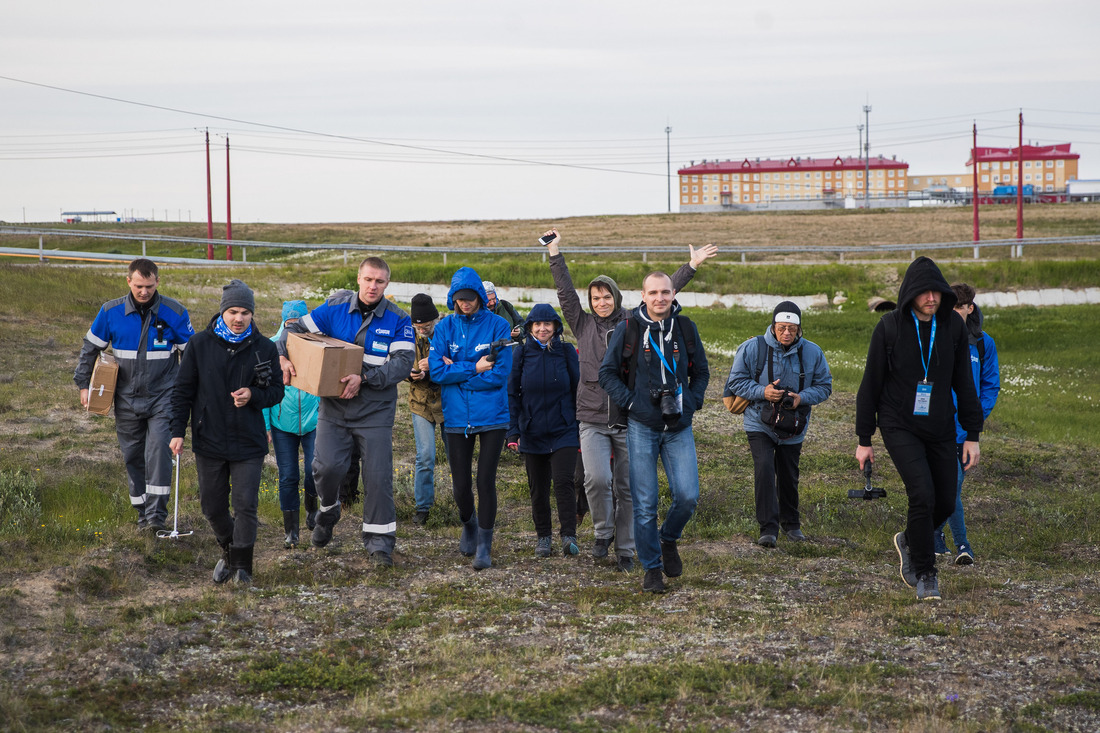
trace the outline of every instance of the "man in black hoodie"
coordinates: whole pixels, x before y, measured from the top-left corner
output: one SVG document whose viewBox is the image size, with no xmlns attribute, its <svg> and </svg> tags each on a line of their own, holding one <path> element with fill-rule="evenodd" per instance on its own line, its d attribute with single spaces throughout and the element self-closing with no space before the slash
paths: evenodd
<svg viewBox="0 0 1100 733">
<path fill-rule="evenodd" d="M 862 470 L 867 461 L 875 462 L 871 439 L 877 425 L 884 443 L 905 485 L 909 503 L 906 531 L 895 534 L 894 543 L 899 555 L 902 580 L 916 587 L 919 600 L 940 600 L 933 547 L 933 530 L 952 514 L 955 504 L 959 456 L 956 452 L 954 391 L 958 399 L 958 421 L 967 434 L 961 453 L 964 470 L 976 466 L 980 457 L 978 439 L 984 423 L 971 372 L 969 347 L 965 323 L 952 312 L 957 298 L 934 262 L 926 257 L 919 257 L 909 266 L 899 292 L 898 309 L 883 316 L 872 334 L 864 375 L 857 394 L 856 429 L 859 443 L 855 455 Z"/>
</svg>

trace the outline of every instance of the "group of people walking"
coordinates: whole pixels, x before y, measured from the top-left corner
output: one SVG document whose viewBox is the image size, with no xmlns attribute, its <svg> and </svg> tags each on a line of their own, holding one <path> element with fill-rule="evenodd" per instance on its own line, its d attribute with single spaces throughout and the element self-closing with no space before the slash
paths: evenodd
<svg viewBox="0 0 1100 733">
<path fill-rule="evenodd" d="M 589 282 L 587 311 L 574 287 L 555 229 L 543 236 L 562 315 L 549 303 L 536 304 L 524 320 L 471 267 L 460 267 L 452 276 L 444 318 L 428 294 L 415 295 L 408 314 L 384 296 L 391 274 L 384 260 L 370 256 L 359 265 L 356 290 L 340 290 L 310 312 L 303 301 L 284 302 L 280 330 L 268 340 L 254 323 L 255 297 L 246 284 L 235 279 L 223 288 L 219 311 L 197 335 L 184 306 L 157 292 L 158 267 L 144 258 L 130 263 L 128 296 L 104 304 L 85 339 L 74 377 L 84 405 L 96 355 L 110 345 L 121 364 L 116 392 L 116 424 L 139 526 L 164 529 L 172 453 L 182 452 L 186 426 L 191 425 L 201 505 L 223 554 L 212 573 L 215 582 L 251 583 L 260 475 L 269 440 L 275 449 L 286 547 L 299 544 L 299 449 L 305 456 L 304 503 L 311 544 L 326 547 L 341 516 L 340 488 L 351 462 L 362 461 L 362 542 L 375 566 L 392 567 L 397 524 L 393 493 L 392 446 L 399 383 L 406 380 L 416 448 L 414 525 L 427 523 L 433 503 L 437 426 L 442 437 L 461 525 L 459 549 L 477 571 L 491 567 L 498 506 L 496 476 L 502 449 L 521 453 L 527 470 L 537 558 L 554 554 L 551 496 L 555 497 L 561 553 L 579 555 L 577 455 L 583 464 L 583 492 L 595 525 L 590 554 L 624 572 L 643 566 L 643 591 L 659 593 L 684 570 L 677 543 L 699 500 L 699 478 L 692 423 L 711 379 L 706 350 L 694 324 L 674 300 L 717 247 L 690 248 L 691 260 L 671 275 L 654 271 L 643 279 L 641 305 L 625 310 L 617 282 L 603 275 Z M 997 396 L 979 401 L 975 383 L 996 382 L 996 349 L 963 320 L 974 310 L 972 288 L 958 297 L 931 261 L 920 257 L 905 276 L 898 308 L 875 328 L 857 406 L 858 461 L 875 461 L 869 438 L 878 427 L 906 485 L 910 505 L 907 526 L 895 539 L 903 579 L 923 598 L 938 598 L 933 548 L 947 519 L 960 556 L 974 560 L 962 522 L 961 473 L 978 462 L 977 435 Z M 774 548 L 779 538 L 803 542 L 798 497 L 799 460 L 810 408 L 829 398 L 833 384 L 823 349 L 803 337 L 801 310 L 790 301 L 778 304 L 764 333 L 740 345 L 724 388 L 747 401 L 744 424 L 754 465 L 754 495 L 761 547 Z M 286 345 L 292 333 L 319 333 L 363 346 L 362 369 L 343 378 L 340 396 L 319 398 L 289 385 L 296 372 Z M 672 502 L 659 522 L 658 461 L 662 462 Z M 983 343 L 982 362 L 971 371 L 969 342 Z M 943 427 L 958 414 L 960 440 Z M 577 346 L 563 339 L 567 323 Z M 778 419 L 789 412 L 795 428 Z"/>
</svg>

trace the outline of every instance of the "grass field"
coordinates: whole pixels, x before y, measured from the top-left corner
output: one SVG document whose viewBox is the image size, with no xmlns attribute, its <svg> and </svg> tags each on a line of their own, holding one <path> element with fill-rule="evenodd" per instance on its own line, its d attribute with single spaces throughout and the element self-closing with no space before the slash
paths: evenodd
<svg viewBox="0 0 1100 733">
<path fill-rule="evenodd" d="M 1100 378 L 1095 356 L 1100 324 L 1094 307 L 1000 309 L 987 312 L 987 327 L 999 344 L 1004 389 L 982 440 L 982 464 L 965 483 L 969 529 L 979 560 L 973 567 L 941 567 L 944 602 L 921 606 L 899 579 L 890 537 L 904 523 L 905 493 L 887 460 L 875 474 L 890 496 L 875 503 L 848 501 L 846 491 L 862 485 L 854 460 L 854 397 L 875 315 L 853 305 L 806 314 L 806 335 L 824 347 L 834 374 L 834 397 L 815 410 L 801 464 L 802 523 L 812 542 L 766 551 L 753 544 L 752 463 L 741 426 L 717 401 L 736 343 L 763 331 L 767 317 L 734 309 L 694 310 L 713 367 L 708 403 L 695 419 L 702 498 L 682 544 L 686 571 L 661 598 L 640 594 L 641 574 L 624 576 L 586 556 L 536 561 L 523 463 L 505 455 L 498 484 L 501 502 L 493 569 L 475 574 L 457 551 L 458 523 L 445 468 L 437 472 L 437 505 L 426 530 L 411 527 L 413 442 L 403 397 L 394 436 L 395 478 L 399 516 L 397 566 L 390 573 L 373 570 L 360 547 L 354 507 L 340 524 L 331 550 L 282 550 L 274 461 L 265 468 L 254 587 L 246 592 L 212 585 L 209 577 L 218 549 L 198 507 L 191 454 L 185 454 L 180 521 L 196 534 L 173 542 L 140 535 L 133 529 L 112 421 L 80 412 L 71 376 L 81 338 L 100 303 L 125 292 L 120 269 L 0 265 L 0 721 L 10 730 L 194 729 L 199 730 L 828 730 L 981 731 L 1095 730 L 1100 728 L 1100 525 L 1100 433 L 1092 427 Z M 902 266 L 774 268 L 754 292 L 891 292 Z M 257 323 L 272 333 L 281 299 L 338 284 L 348 273 L 339 263 L 235 270 L 257 290 Z M 1020 281 L 1053 286 L 1096 279 L 1094 262 L 945 264 L 947 278 L 967 277 L 985 289 Z M 162 290 L 187 304 L 197 325 L 209 319 L 228 272 L 173 268 L 162 272 Z M 700 288 L 744 287 L 725 267 L 706 265 L 698 279 Z M 540 277 L 538 270 L 509 269 L 513 282 Z M 587 519 L 579 532 L 586 549 L 593 529 Z M 608 272 L 632 264 L 604 262 Z"/>
</svg>

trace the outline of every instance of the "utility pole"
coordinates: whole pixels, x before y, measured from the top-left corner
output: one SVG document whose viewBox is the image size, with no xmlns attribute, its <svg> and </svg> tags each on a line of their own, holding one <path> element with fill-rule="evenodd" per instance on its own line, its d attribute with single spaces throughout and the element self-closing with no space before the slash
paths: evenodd
<svg viewBox="0 0 1100 733">
<path fill-rule="evenodd" d="M 206 127 L 205 134 L 206 165 L 207 201 L 207 211 L 208 217 L 207 236 L 208 240 L 213 240 L 212 209 L 211 178 L 209 130 Z M 207 259 L 212 260 L 214 259 L 212 242 L 208 242 L 207 251 Z"/>
<path fill-rule="evenodd" d="M 864 140 L 865 160 L 864 193 L 864 208 L 869 208 L 869 139 L 870 135 L 869 130 L 869 114 L 872 108 L 870 105 L 864 105 L 863 110 L 865 114 L 865 118 L 866 136 Z"/>
<path fill-rule="evenodd" d="M 977 242 L 980 240 L 979 231 L 978 176 L 977 135 L 976 120 L 973 124 L 973 139 L 971 160 L 972 164 L 972 193 L 973 215 L 973 241 Z"/>
<path fill-rule="evenodd" d="M 671 127 L 666 125 L 665 131 L 666 135 L 666 174 L 668 193 L 668 213 L 671 213 L 671 180 L 670 147 L 670 136 L 672 129 Z"/>
<path fill-rule="evenodd" d="M 230 168 L 230 148 L 229 137 L 226 135 L 226 178 L 227 194 L 226 239 L 232 241 L 231 208 Z M 227 244 L 226 251 L 226 260 L 233 260 L 233 251 L 232 244 Z"/>
<path fill-rule="evenodd" d="M 1016 236 L 1018 240 L 1023 238 L 1023 160 L 1023 115 L 1021 109 L 1019 115 L 1019 132 L 1017 164 L 1016 180 L 1017 200 L 1017 231 Z"/>
</svg>

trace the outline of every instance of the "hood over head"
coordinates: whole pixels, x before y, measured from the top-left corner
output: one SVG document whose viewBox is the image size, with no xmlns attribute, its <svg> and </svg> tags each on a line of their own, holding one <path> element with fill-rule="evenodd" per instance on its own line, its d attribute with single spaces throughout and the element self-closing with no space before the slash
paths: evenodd
<svg viewBox="0 0 1100 733">
<path fill-rule="evenodd" d="M 622 307 L 622 294 L 616 282 L 608 276 L 600 275 L 593 279 L 588 285 L 589 303 L 589 310 L 594 313 L 591 300 L 591 290 L 593 286 L 599 286 L 608 290 L 612 293 L 614 300 L 614 309 L 613 314 L 618 312 Z"/>
<path fill-rule="evenodd" d="M 534 306 L 529 313 L 524 323 L 524 331 L 530 336 L 532 324 L 536 322 L 555 322 L 554 337 L 560 338 L 563 333 L 563 324 L 561 319 L 556 310 L 550 305 L 546 303 L 539 303 Z"/>
<path fill-rule="evenodd" d="M 469 289 L 475 291 L 480 299 L 481 308 L 485 308 L 488 298 L 480 277 L 474 269 L 469 267 L 461 267 L 453 275 L 447 297 L 447 306 L 450 311 L 455 311 L 454 296 L 459 290 Z"/>
<path fill-rule="evenodd" d="M 951 311 L 957 301 L 957 297 L 934 261 L 927 257 L 921 255 L 909 265 L 899 290 L 898 303 L 897 309 L 903 312 L 911 310 L 913 300 L 920 294 L 931 290 L 942 293 L 942 298 L 936 315 L 941 315 Z"/>
</svg>

